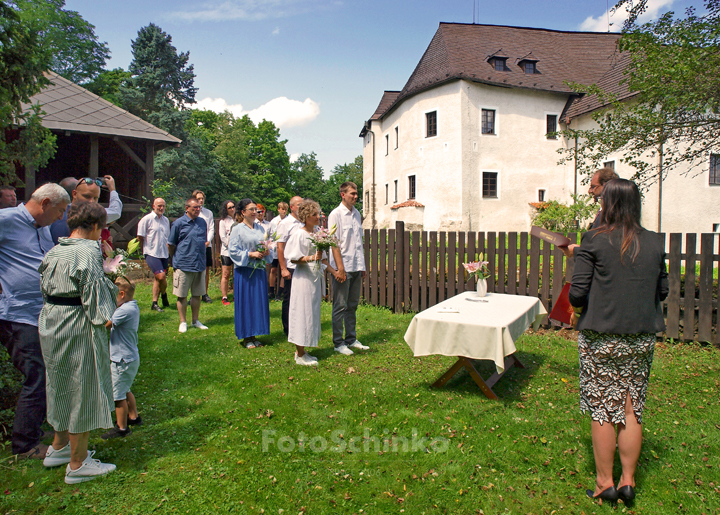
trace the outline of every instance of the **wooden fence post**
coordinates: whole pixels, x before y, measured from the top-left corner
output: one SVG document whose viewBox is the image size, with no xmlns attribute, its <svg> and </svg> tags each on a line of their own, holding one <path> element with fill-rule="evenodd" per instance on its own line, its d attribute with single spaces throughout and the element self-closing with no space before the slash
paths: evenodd
<svg viewBox="0 0 720 515">
<path fill-rule="evenodd" d="M 395 268 L 394 272 L 396 283 L 395 287 L 394 310 L 397 314 L 403 312 L 403 305 L 405 286 L 405 248 L 404 250 L 405 231 L 404 222 L 397 220 L 395 232 Z"/>
</svg>

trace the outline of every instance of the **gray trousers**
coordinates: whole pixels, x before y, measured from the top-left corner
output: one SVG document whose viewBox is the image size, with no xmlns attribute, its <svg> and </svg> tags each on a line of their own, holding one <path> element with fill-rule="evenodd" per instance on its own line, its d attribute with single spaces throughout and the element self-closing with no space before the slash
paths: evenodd
<svg viewBox="0 0 720 515">
<path fill-rule="evenodd" d="M 333 341 L 335 348 L 344 345 L 348 346 L 355 342 L 356 338 L 356 312 L 360 297 L 362 286 L 362 271 L 356 272 L 347 272 L 345 281 L 341 284 L 332 275 L 333 293 L 332 326 L 333 332 Z"/>
</svg>

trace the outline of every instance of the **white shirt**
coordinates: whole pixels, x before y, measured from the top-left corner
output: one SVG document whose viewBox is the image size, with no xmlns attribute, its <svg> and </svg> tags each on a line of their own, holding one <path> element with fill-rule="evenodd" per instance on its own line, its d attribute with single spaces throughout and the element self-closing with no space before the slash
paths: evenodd
<svg viewBox="0 0 720 515">
<path fill-rule="evenodd" d="M 232 227 L 234 223 L 234 219 L 229 216 L 221 220 L 220 220 L 218 229 L 219 233 L 219 237 L 222 243 L 221 248 L 221 255 L 223 256 L 230 257 L 228 249 L 229 240 Z"/>
<path fill-rule="evenodd" d="M 108 224 L 115 221 L 119 219 L 122 215 L 123 204 L 119 197 L 118 193 L 115 191 L 111 191 L 110 194 L 109 203 L 106 209 L 106 223 Z"/>
<path fill-rule="evenodd" d="M 340 241 L 339 247 L 342 257 L 345 272 L 357 272 L 366 270 L 364 256 L 362 219 L 358 210 L 353 207 L 351 211 L 342 203 L 331 212 L 328 218 L 328 228 L 331 229 L 335 225 L 337 226 L 336 235 Z M 336 268 L 334 257 L 332 253 L 330 255 L 330 264 Z"/>
<path fill-rule="evenodd" d="M 298 229 L 304 226 L 304 224 L 298 220 L 291 213 L 283 219 L 279 224 L 277 228 L 278 236 L 278 243 L 286 243 L 292 234 Z M 286 259 L 286 265 L 288 269 L 293 270 L 296 268 L 296 264 L 292 263 L 290 259 Z"/>
<path fill-rule="evenodd" d="M 209 209 L 202 207 L 201 211 L 199 216 L 203 218 L 207 225 L 207 241 L 212 243 L 215 233 L 215 229 L 214 218 L 213 214 Z"/>
<path fill-rule="evenodd" d="M 284 219 L 279 216 L 274 217 L 270 222 L 270 230 L 269 228 L 270 235 L 277 233 L 279 224 Z M 275 246 L 271 252 L 273 259 L 277 259 L 277 246 Z"/>
<path fill-rule="evenodd" d="M 266 220 L 262 220 L 264 221 L 259 221 L 255 222 L 259 224 L 268 235 L 268 236 L 272 235 L 271 226 L 271 222 Z"/>
<path fill-rule="evenodd" d="M 153 211 L 143 217 L 138 224 L 137 232 L 137 236 L 144 238 L 143 245 L 143 254 L 158 258 L 169 258 L 168 245 L 167 247 L 170 228 L 170 223 L 168 218 L 163 215 L 158 217 Z"/>
</svg>

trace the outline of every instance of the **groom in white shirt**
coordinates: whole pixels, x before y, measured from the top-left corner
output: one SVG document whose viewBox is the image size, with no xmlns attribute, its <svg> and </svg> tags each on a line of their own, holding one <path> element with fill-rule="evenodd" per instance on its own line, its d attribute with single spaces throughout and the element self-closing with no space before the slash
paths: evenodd
<svg viewBox="0 0 720 515">
<path fill-rule="evenodd" d="M 334 350 L 345 355 L 353 355 L 353 349 L 364 350 L 370 349 L 358 341 L 356 337 L 356 312 L 360 297 L 362 286 L 362 280 L 365 276 L 365 268 L 362 221 L 359 211 L 354 207 L 358 199 L 357 185 L 349 181 L 343 183 L 340 187 L 341 204 L 331 212 L 328 218 L 328 228 L 337 227 L 336 234 L 340 241 L 339 249 L 341 253 L 346 276 L 345 281 L 341 283 L 332 276 L 333 286 L 333 298 L 332 321 Z M 331 265 L 337 268 L 332 252 L 330 258 Z"/>
</svg>

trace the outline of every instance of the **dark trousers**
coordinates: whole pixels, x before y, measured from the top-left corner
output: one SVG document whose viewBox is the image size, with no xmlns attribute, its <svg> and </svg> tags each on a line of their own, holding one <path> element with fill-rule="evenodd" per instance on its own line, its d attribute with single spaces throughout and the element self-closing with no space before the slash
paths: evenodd
<svg viewBox="0 0 720 515">
<path fill-rule="evenodd" d="M 284 278 L 284 291 L 282 303 L 282 317 L 283 329 L 286 336 L 289 334 L 289 313 L 290 299 L 292 279 L 292 275 L 295 270 L 289 269 L 291 275 L 291 279 Z"/>
<path fill-rule="evenodd" d="M 334 348 L 344 345 L 349 346 L 355 342 L 356 338 L 356 312 L 359 302 L 362 286 L 362 271 L 355 272 L 347 272 L 345 281 L 340 283 L 332 275 L 333 287 L 333 297 L 332 320 L 333 338 Z"/>
<path fill-rule="evenodd" d="M 25 379 L 17 403 L 12 435 L 12 454 L 18 454 L 28 451 L 40 442 L 42 433 L 41 425 L 46 417 L 46 386 L 45 367 L 39 340 L 38 328 L 31 325 L 0 320 L 0 339 L 10 355 L 13 365 L 24 375 Z"/>
</svg>

